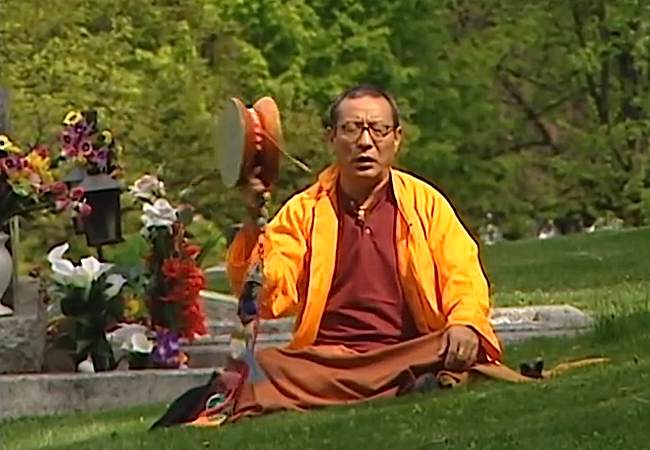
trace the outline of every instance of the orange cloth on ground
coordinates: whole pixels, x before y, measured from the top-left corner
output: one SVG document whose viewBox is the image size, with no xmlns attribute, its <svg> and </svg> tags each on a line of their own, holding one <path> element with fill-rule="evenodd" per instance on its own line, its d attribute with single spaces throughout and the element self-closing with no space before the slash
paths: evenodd
<svg viewBox="0 0 650 450">
<path fill-rule="evenodd" d="M 417 377 L 427 372 L 433 373 L 441 385 L 450 387 L 466 382 L 472 373 L 513 382 L 532 381 L 501 364 L 491 363 L 477 364 L 468 372 L 457 373 L 443 370 L 442 361 L 437 355 L 442 343 L 442 332 L 436 332 L 396 344 L 361 353 L 355 352 L 343 346 L 310 346 L 299 349 L 267 348 L 257 352 L 256 359 L 269 379 L 246 385 L 235 407 L 231 422 L 243 417 L 252 416 L 283 410 L 304 410 L 317 407 L 352 404 L 385 397 L 393 397 L 411 391 Z"/>
<path fill-rule="evenodd" d="M 391 170 L 391 182 L 398 209 L 394 240 L 400 281 L 418 332 L 424 334 L 439 331 L 453 324 L 471 326 L 480 334 L 482 347 L 489 360 L 499 361 L 502 356 L 500 344 L 489 321 L 490 306 L 488 285 L 478 257 L 478 245 L 463 226 L 450 204 L 440 192 L 430 185 L 398 170 Z M 296 314 L 296 322 L 291 349 L 306 348 L 315 342 L 329 295 L 335 268 L 338 234 L 338 218 L 336 213 L 338 169 L 333 165 L 322 173 L 315 184 L 290 199 L 267 226 L 262 240 L 264 244 L 264 285 L 260 308 L 261 318 L 275 318 Z M 237 234 L 228 252 L 227 270 L 235 293 L 239 295 L 245 274 L 251 262 L 258 259 L 254 227 L 247 226 Z"/>
</svg>

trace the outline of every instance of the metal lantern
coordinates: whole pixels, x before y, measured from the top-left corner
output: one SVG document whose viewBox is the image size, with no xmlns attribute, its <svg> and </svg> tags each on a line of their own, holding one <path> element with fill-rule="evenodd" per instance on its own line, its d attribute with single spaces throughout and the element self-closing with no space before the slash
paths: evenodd
<svg viewBox="0 0 650 450">
<path fill-rule="evenodd" d="M 90 215 L 82 219 L 83 225 L 83 231 L 86 235 L 87 245 L 91 247 L 100 247 L 104 245 L 122 242 L 120 194 L 121 190 L 118 182 L 107 174 L 87 174 L 79 185 L 84 189 L 86 202 L 92 209 Z"/>
</svg>

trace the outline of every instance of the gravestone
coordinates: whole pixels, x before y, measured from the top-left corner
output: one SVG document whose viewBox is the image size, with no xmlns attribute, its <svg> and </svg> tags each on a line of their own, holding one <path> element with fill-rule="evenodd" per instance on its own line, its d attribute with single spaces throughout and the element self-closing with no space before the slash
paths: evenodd
<svg viewBox="0 0 650 450">
<path fill-rule="evenodd" d="M 39 294 L 39 287 L 37 282 L 21 278 L 17 285 L 14 307 L 14 315 L 0 317 L 0 374 L 37 373 L 41 371 L 44 359 L 46 326 L 46 316 L 45 307 Z"/>
</svg>

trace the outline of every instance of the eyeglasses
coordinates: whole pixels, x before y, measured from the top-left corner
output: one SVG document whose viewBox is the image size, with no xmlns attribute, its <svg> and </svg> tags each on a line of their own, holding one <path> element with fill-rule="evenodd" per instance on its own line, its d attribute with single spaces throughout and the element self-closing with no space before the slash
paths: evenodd
<svg viewBox="0 0 650 450">
<path fill-rule="evenodd" d="M 341 124 L 337 127 L 345 138 L 354 141 L 358 139 L 367 128 L 372 138 L 378 140 L 382 140 L 388 136 L 395 128 L 395 126 L 376 122 L 369 123 L 349 121 Z"/>
</svg>

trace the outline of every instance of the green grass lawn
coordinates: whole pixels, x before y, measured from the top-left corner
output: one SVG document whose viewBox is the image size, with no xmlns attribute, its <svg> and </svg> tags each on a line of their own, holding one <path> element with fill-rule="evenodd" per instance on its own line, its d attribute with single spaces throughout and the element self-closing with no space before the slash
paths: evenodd
<svg viewBox="0 0 650 450">
<path fill-rule="evenodd" d="M 64 449 L 150 450 L 159 449 L 401 449 L 650 449 L 650 310 L 648 303 L 650 288 L 650 229 L 623 232 L 575 236 L 548 241 L 526 241 L 502 244 L 485 249 L 483 257 L 494 288 L 496 305 L 543 303 L 571 303 L 594 311 L 598 317 L 596 330 L 583 336 L 564 339 L 539 339 L 506 349 L 507 361 L 515 368 L 521 360 L 543 357 L 549 366 L 572 359 L 594 356 L 606 356 L 612 359 L 607 365 L 579 369 L 555 379 L 532 385 L 513 385 L 495 382 L 479 383 L 456 390 L 372 403 L 356 407 L 327 409 L 304 414 L 280 414 L 244 422 L 218 430 L 177 429 L 151 433 L 144 431 L 162 411 L 163 407 L 114 412 L 19 420 L 0 424 L 0 446 L 3 450 Z"/>
<path fill-rule="evenodd" d="M 482 249 L 482 257 L 486 271 L 491 282 L 495 306 L 506 306 L 568 303 L 599 315 L 619 314 L 650 309 L 650 228 L 574 235 L 547 240 L 526 240 L 502 243 Z"/>
</svg>

